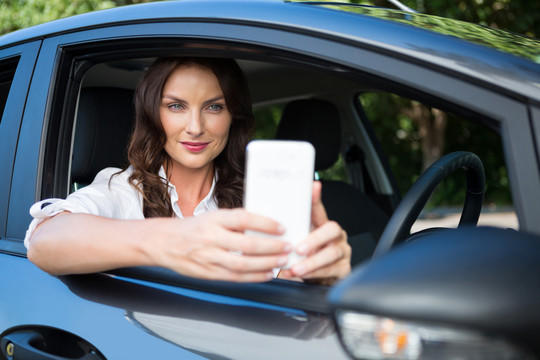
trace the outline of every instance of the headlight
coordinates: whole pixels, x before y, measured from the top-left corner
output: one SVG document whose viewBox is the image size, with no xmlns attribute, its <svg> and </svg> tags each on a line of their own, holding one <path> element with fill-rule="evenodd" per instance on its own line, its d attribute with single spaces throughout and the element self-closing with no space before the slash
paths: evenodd
<svg viewBox="0 0 540 360">
<path fill-rule="evenodd" d="M 370 360 L 395 359 L 406 360 L 439 360 L 443 359 L 462 360 L 497 360 L 532 359 L 515 347 L 501 339 L 491 338 L 476 332 L 395 320 L 352 312 L 340 311 L 336 315 L 342 341 L 347 350 L 355 359 Z"/>
</svg>

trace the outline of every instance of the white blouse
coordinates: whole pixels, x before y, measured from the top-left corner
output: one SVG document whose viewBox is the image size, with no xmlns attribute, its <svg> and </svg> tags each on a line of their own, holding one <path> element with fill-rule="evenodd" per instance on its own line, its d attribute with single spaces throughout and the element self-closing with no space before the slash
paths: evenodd
<svg viewBox="0 0 540 360">
<path fill-rule="evenodd" d="M 37 202 L 30 209 L 30 214 L 34 219 L 30 224 L 25 236 L 24 245 L 29 248 L 29 239 L 36 227 L 46 219 L 64 211 L 75 213 L 86 213 L 110 218 L 127 220 L 144 219 L 143 208 L 143 199 L 141 193 L 130 184 L 129 179 L 134 169 L 130 166 L 126 171 L 119 173 L 122 169 L 116 168 L 105 168 L 98 173 L 91 184 L 71 194 L 65 199 L 48 199 Z M 196 216 L 209 211 L 219 209 L 214 197 L 215 177 L 208 195 L 196 206 L 193 216 Z M 169 182 L 169 193 L 173 209 L 177 218 L 184 218 L 177 203 L 178 195 L 175 187 Z M 165 180 L 166 175 L 162 167 L 159 174 Z"/>
</svg>

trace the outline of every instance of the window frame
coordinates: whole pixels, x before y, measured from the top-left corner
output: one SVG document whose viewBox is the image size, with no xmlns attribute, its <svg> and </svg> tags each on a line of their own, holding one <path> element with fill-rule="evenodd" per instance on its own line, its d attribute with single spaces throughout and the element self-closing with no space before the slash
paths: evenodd
<svg viewBox="0 0 540 360">
<path fill-rule="evenodd" d="M 7 232 L 8 224 L 8 209 L 12 184 L 12 177 L 19 133 L 25 105 L 35 63 L 39 50 L 41 42 L 36 40 L 35 42 L 5 48 L 0 50 L 0 62 L 7 64 L 10 72 L 14 70 L 12 81 L 5 105 L 0 124 L 0 162 L 2 165 L 2 171 L 0 177 L 0 252 L 15 253 L 21 253 L 20 243 L 12 240 Z M 12 62 L 16 62 L 15 66 Z"/>
</svg>

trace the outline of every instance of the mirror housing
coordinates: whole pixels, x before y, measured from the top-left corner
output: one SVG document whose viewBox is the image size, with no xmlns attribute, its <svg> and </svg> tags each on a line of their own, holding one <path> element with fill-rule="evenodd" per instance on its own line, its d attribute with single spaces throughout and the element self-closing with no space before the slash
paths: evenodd
<svg viewBox="0 0 540 360">
<path fill-rule="evenodd" d="M 470 330 L 491 336 L 500 336 L 534 351 L 540 353 L 540 274 L 540 237 L 519 232 L 515 230 L 483 227 L 466 227 L 457 229 L 447 229 L 425 235 L 412 242 L 397 247 L 385 255 L 360 265 L 354 269 L 350 276 L 334 286 L 327 297 L 335 314 L 350 312 L 373 315 L 378 317 L 417 322 Z"/>
</svg>

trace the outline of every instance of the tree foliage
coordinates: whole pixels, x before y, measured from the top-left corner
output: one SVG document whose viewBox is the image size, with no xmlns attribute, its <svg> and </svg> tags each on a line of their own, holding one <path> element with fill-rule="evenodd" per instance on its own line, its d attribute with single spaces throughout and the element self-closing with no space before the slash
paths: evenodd
<svg viewBox="0 0 540 360">
<path fill-rule="evenodd" d="M 0 33 L 2 34 L 11 32 L 19 29 L 28 27 L 60 18 L 91 11 L 109 8 L 115 6 L 115 2 L 108 0 L 85 0 L 81 1 L 61 0 L 3 0 L 0 4 Z"/>
<path fill-rule="evenodd" d="M 148 2 L 150 0 L 2 0 L 0 3 L 0 35 L 24 28 L 61 18 L 84 13 L 118 6 L 144 2 Z"/>
</svg>

